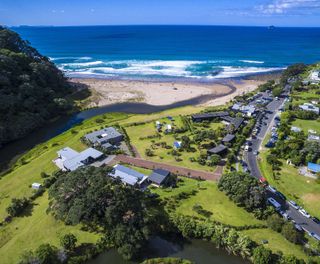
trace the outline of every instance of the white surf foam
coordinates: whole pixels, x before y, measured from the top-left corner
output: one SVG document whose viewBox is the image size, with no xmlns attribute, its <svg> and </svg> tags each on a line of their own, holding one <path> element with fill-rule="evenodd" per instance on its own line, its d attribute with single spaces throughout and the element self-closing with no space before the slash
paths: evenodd
<svg viewBox="0 0 320 264">
<path fill-rule="evenodd" d="M 264 64 L 264 61 L 249 60 L 240 60 L 240 62 L 248 63 L 253 64 Z"/>
</svg>

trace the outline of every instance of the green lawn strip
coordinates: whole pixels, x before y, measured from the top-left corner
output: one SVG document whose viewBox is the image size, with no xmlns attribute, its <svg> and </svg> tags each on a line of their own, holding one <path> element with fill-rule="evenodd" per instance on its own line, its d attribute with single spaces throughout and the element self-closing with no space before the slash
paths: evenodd
<svg viewBox="0 0 320 264">
<path fill-rule="evenodd" d="M 288 199 L 293 199 L 302 206 L 313 215 L 320 218 L 320 205 L 318 201 L 320 200 L 320 184 L 313 179 L 299 175 L 298 169 L 293 166 L 287 165 L 286 161 L 282 161 L 283 165 L 280 173 L 279 180 L 275 180 L 272 174 L 272 170 L 270 165 L 266 161 L 266 156 L 268 155 L 268 151 L 263 151 L 260 155 L 259 166 L 261 171 L 264 176 L 272 186 L 276 187 L 278 190 L 286 195 Z"/>
<path fill-rule="evenodd" d="M 266 244 L 264 244 L 265 247 L 270 249 L 271 250 L 275 253 L 279 251 L 281 251 L 286 255 L 294 255 L 298 258 L 303 259 L 307 259 L 306 255 L 303 251 L 302 247 L 298 245 L 296 245 L 286 240 L 281 234 L 274 231 L 270 229 L 250 229 L 252 230 L 248 230 L 240 231 L 243 233 L 247 235 L 259 244 L 262 244 L 262 240 L 266 240 L 269 242 Z"/>
<path fill-rule="evenodd" d="M 59 246 L 59 238 L 65 234 L 72 233 L 78 238 L 78 244 L 83 243 L 95 243 L 99 237 L 97 234 L 81 231 L 79 226 L 67 226 L 63 223 L 54 219 L 51 215 L 46 214 L 46 210 L 48 207 L 48 200 L 46 192 L 44 195 L 36 200 L 31 216 L 15 218 L 11 223 L 1 228 L 0 235 L 0 248 L 1 264 L 8 264 L 17 263 L 21 254 L 25 251 L 36 249 L 41 243 L 49 243 L 53 245 Z"/>
<path fill-rule="evenodd" d="M 160 195 L 160 197 L 164 199 L 171 196 L 176 195 L 182 192 L 189 192 L 193 190 L 197 190 L 199 192 L 197 194 L 187 199 L 182 201 L 180 205 L 175 212 L 187 215 L 192 215 L 201 216 L 194 211 L 192 209 L 194 205 L 200 205 L 206 210 L 212 213 L 211 219 L 227 224 L 235 226 L 253 225 L 260 224 L 265 224 L 265 221 L 260 221 L 256 219 L 250 214 L 243 209 L 235 205 L 224 193 L 219 191 L 215 182 L 205 181 L 199 181 L 187 178 L 181 178 L 183 182 L 179 183 L 178 188 L 168 189 L 151 189 L 156 193 Z"/>
<path fill-rule="evenodd" d="M 292 122 L 292 126 L 295 126 L 301 128 L 307 135 L 308 131 L 309 130 L 313 130 L 317 132 L 318 133 L 320 133 L 320 121 L 318 120 L 306 120 L 296 119 L 296 120 Z"/>
</svg>

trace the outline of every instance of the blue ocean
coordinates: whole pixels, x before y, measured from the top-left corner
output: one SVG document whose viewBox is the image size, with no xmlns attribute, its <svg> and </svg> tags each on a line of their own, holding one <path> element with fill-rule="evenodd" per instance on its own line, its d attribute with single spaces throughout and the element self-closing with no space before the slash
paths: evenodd
<svg viewBox="0 0 320 264">
<path fill-rule="evenodd" d="M 244 76 L 281 70 L 291 64 L 299 62 L 310 63 L 320 61 L 320 28 L 279 28 L 257 27 L 199 26 L 83 26 L 81 27 L 16 27 L 12 29 L 21 34 L 23 39 L 27 40 L 43 54 L 50 58 L 67 76 L 78 77 L 141 79 L 151 78 L 164 79 L 184 78 L 198 80 L 210 80 Z"/>
</svg>

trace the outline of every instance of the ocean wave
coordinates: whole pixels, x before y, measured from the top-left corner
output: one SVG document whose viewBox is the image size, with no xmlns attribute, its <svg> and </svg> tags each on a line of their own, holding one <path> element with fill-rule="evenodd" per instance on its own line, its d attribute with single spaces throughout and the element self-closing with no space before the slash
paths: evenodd
<svg viewBox="0 0 320 264">
<path fill-rule="evenodd" d="M 173 61 L 149 60 L 131 60 L 105 61 L 100 60 L 96 61 L 76 62 L 75 61 L 68 63 L 57 63 L 58 67 L 66 72 L 67 75 L 82 75 L 103 76 L 107 77 L 111 76 L 128 77 L 159 77 L 163 78 L 167 77 L 171 78 L 175 78 L 220 79 L 245 76 L 260 73 L 270 72 L 282 69 L 282 68 L 267 67 L 239 66 L 234 62 L 225 62 L 225 64 L 220 61 L 197 61 L 177 60 Z"/>
<path fill-rule="evenodd" d="M 223 66 L 222 68 L 223 70 L 215 76 L 214 76 L 210 78 L 220 79 L 238 77 L 245 76 L 255 74 L 271 72 L 276 71 L 283 69 L 284 68 L 273 68 L 275 67 L 270 68 L 252 67 L 237 67 L 227 66 Z"/>
<path fill-rule="evenodd" d="M 50 57 L 48 58 L 52 61 L 70 60 L 77 61 L 88 60 L 92 60 L 92 57 L 86 56 L 82 56 L 84 57 Z"/>
<path fill-rule="evenodd" d="M 262 61 L 250 60 L 238 60 L 241 62 L 253 64 L 263 64 L 266 62 Z"/>
</svg>

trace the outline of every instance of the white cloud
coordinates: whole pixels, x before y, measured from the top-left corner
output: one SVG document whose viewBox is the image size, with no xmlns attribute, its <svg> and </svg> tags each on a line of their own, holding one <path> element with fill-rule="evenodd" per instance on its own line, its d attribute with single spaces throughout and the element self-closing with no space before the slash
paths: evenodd
<svg viewBox="0 0 320 264">
<path fill-rule="evenodd" d="M 275 14 L 279 15 L 283 14 L 292 13 L 305 13 L 305 11 L 310 12 L 312 12 L 319 11 L 320 7 L 320 0 L 273 0 L 272 2 L 267 4 L 256 6 L 255 9 L 260 12 L 264 14 L 270 15 Z"/>
</svg>

